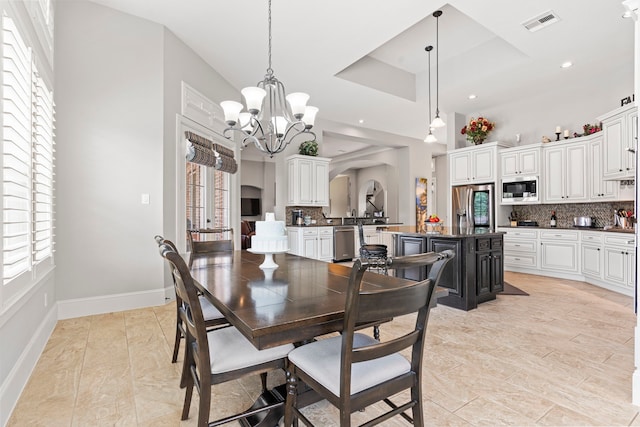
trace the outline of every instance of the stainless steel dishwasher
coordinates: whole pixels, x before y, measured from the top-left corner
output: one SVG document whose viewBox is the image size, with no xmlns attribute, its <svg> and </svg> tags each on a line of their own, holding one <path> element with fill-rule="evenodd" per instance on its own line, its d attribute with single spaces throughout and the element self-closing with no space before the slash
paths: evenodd
<svg viewBox="0 0 640 427">
<path fill-rule="evenodd" d="M 355 226 L 334 226 L 333 253 L 333 262 L 346 261 L 351 261 L 355 256 L 355 243 L 354 239 L 355 235 Z"/>
</svg>

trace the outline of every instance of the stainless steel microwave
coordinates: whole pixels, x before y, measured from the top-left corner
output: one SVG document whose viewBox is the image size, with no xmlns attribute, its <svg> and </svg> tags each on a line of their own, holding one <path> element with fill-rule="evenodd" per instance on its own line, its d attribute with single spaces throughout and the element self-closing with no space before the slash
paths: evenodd
<svg viewBox="0 0 640 427">
<path fill-rule="evenodd" d="M 502 184 L 502 204 L 538 203 L 540 202 L 538 187 L 538 177 L 518 177 L 516 178 L 511 178 L 503 179 Z"/>
</svg>

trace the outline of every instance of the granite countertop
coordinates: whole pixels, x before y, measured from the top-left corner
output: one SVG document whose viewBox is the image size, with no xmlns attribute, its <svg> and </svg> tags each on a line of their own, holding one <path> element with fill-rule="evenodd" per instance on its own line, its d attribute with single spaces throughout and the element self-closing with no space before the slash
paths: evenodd
<svg viewBox="0 0 640 427">
<path fill-rule="evenodd" d="M 346 226 L 357 227 L 357 225 L 332 224 L 322 223 L 315 223 L 317 224 L 305 225 L 286 225 L 286 227 L 297 228 L 302 228 L 323 227 L 329 227 Z M 377 224 L 365 224 L 364 227 L 378 227 L 383 228 L 391 226 L 395 226 L 402 225 L 402 223 L 397 223 L 389 222 L 391 223 Z"/>
<path fill-rule="evenodd" d="M 406 234 L 422 236 L 456 237 L 461 238 L 459 237 L 496 236 L 501 236 L 505 234 L 504 232 L 500 232 L 493 229 L 483 228 L 482 227 L 476 228 L 468 227 L 470 228 L 449 227 L 443 226 L 436 228 L 432 226 L 428 227 L 426 231 L 419 231 L 416 226 L 393 226 L 388 228 L 388 232 L 400 234 Z"/>
<path fill-rule="evenodd" d="M 523 229 L 532 229 L 539 230 L 537 229 L 552 230 L 565 230 L 584 231 L 607 232 L 613 232 L 629 234 L 635 234 L 634 229 L 628 229 L 617 227 L 606 229 L 603 227 L 561 227 L 539 226 L 521 226 L 499 225 L 498 228 Z"/>
</svg>

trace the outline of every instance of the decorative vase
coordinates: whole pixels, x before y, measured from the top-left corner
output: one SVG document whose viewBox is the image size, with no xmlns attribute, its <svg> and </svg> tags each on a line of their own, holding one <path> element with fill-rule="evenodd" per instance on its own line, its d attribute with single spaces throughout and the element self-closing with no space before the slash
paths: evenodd
<svg viewBox="0 0 640 427">
<path fill-rule="evenodd" d="M 487 137 L 475 136 L 468 136 L 467 139 L 469 142 L 475 145 L 479 145 L 483 143 L 486 138 Z"/>
</svg>

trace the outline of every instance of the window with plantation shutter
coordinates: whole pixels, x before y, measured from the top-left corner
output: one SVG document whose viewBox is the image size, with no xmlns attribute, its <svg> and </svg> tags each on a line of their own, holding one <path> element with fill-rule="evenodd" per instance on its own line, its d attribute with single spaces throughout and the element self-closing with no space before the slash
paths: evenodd
<svg viewBox="0 0 640 427">
<path fill-rule="evenodd" d="M 2 266 L 2 286 L 0 294 L 0 306 L 5 306 L 39 279 L 41 275 L 49 271 L 52 265 L 53 243 L 54 120 L 54 110 L 53 95 L 35 66 L 37 62 L 33 50 L 8 10 L 2 10 L 1 53 L 1 79 L 2 102 L 1 106 L 2 134 L 1 162 L 2 184 L 2 234 L 1 238 Z"/>
</svg>

